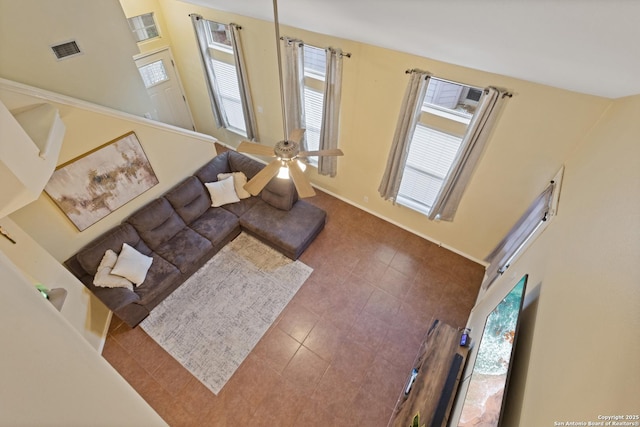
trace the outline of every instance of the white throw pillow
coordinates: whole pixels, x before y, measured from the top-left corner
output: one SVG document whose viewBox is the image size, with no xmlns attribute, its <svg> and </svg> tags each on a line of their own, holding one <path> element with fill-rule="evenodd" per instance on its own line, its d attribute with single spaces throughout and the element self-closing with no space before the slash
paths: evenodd
<svg viewBox="0 0 640 427">
<path fill-rule="evenodd" d="M 234 179 L 234 185 L 236 193 L 239 199 L 245 199 L 251 197 L 251 195 L 248 191 L 244 189 L 244 186 L 247 182 L 247 178 L 245 174 L 241 172 L 225 173 L 221 173 L 217 175 L 219 181 L 227 178 L 232 175 Z"/>
<path fill-rule="evenodd" d="M 111 273 L 120 276 L 124 277 L 133 283 L 139 285 L 143 283 L 146 277 L 148 271 L 154 259 L 139 252 L 128 244 L 123 243 L 122 249 L 118 257 L 114 267 Z"/>
<path fill-rule="evenodd" d="M 227 178 L 216 182 L 206 183 L 205 184 L 210 194 L 212 203 L 212 207 L 219 207 L 225 204 L 239 202 L 240 200 L 236 194 L 233 177 L 231 176 Z"/>
<path fill-rule="evenodd" d="M 131 281 L 122 276 L 111 274 L 113 268 L 116 263 L 118 256 L 114 251 L 109 249 L 105 253 L 97 269 L 96 275 L 94 277 L 93 283 L 95 286 L 112 288 L 121 287 L 133 290 L 133 285 Z"/>
</svg>

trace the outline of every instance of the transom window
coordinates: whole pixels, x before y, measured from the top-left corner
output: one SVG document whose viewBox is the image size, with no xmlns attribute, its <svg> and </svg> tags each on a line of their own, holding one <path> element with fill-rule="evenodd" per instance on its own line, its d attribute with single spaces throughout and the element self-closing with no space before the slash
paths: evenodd
<svg viewBox="0 0 640 427">
<path fill-rule="evenodd" d="M 158 37 L 160 36 L 154 17 L 154 13 L 148 13 L 133 17 L 127 19 L 131 30 L 132 31 L 137 42 L 140 42 Z"/>
<path fill-rule="evenodd" d="M 409 152 L 397 198 L 398 203 L 428 215 L 449 171 L 455 159 L 468 126 L 483 93 L 482 89 L 431 77 L 428 85 L 421 111 L 410 145 Z"/>
<path fill-rule="evenodd" d="M 326 54 L 324 49 L 305 44 L 303 48 L 304 62 L 304 90 L 305 124 L 306 128 L 305 137 L 308 150 L 319 150 L 324 98 L 324 84 L 326 69 Z M 315 166 L 318 164 L 318 158 L 314 156 L 308 158 L 309 163 Z"/>
</svg>

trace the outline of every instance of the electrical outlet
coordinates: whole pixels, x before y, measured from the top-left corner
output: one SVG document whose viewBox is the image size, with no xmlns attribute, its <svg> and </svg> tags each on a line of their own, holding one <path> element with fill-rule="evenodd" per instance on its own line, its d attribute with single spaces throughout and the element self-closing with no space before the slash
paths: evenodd
<svg viewBox="0 0 640 427">
<path fill-rule="evenodd" d="M 364 196 L 363 199 L 365 203 L 368 203 L 369 199 L 368 200 L 368 196 Z"/>
</svg>

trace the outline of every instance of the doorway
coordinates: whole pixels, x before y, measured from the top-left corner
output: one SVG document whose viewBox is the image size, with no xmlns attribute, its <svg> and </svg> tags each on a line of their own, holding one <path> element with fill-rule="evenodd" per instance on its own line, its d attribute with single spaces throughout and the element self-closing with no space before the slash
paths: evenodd
<svg viewBox="0 0 640 427">
<path fill-rule="evenodd" d="M 190 130 L 195 130 L 192 117 L 176 67 L 169 48 L 168 47 L 135 56 L 134 60 L 153 104 L 154 109 L 148 118 Z"/>
</svg>

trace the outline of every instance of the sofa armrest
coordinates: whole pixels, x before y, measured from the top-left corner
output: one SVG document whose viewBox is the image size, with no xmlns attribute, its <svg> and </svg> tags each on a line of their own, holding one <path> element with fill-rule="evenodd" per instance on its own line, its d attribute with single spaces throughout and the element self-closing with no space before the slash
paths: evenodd
<svg viewBox="0 0 640 427">
<path fill-rule="evenodd" d="M 125 288 L 107 288 L 97 287 L 93 286 L 91 290 L 97 298 L 101 300 L 112 312 L 117 312 L 127 305 L 140 302 L 140 297 L 134 292 Z"/>
</svg>

